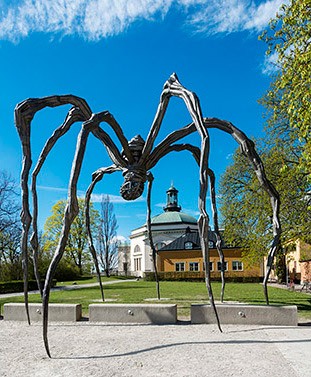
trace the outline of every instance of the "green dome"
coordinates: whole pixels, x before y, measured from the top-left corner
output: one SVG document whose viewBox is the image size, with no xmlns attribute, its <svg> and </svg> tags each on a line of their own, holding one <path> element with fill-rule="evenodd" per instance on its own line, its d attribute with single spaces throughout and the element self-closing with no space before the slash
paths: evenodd
<svg viewBox="0 0 311 377">
<path fill-rule="evenodd" d="M 197 224 L 197 220 L 193 217 L 189 215 L 182 212 L 174 211 L 169 211 L 171 212 L 166 212 L 156 216 L 151 219 L 151 223 L 154 224 L 167 224 L 172 223 L 179 224 L 183 223 L 190 224 Z"/>
</svg>

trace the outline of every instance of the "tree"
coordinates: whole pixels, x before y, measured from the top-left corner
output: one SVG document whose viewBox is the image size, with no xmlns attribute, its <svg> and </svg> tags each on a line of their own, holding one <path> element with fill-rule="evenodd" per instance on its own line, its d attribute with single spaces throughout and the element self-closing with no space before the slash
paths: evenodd
<svg viewBox="0 0 311 377">
<path fill-rule="evenodd" d="M 256 177 L 242 155 L 236 151 L 232 165 L 227 168 L 225 173 L 222 177 L 220 185 L 221 199 L 221 211 L 223 218 L 223 224 L 227 241 L 242 246 L 246 257 L 251 262 L 260 260 L 262 256 L 266 255 L 272 238 L 271 209 L 268 197 L 260 186 Z M 265 146 L 260 148 L 267 175 L 278 191 L 281 199 L 280 218 L 281 219 L 283 244 L 291 240 L 298 238 L 309 241 L 311 228 L 311 215 L 309 209 L 309 186 L 307 175 L 296 169 L 300 159 L 300 150 L 294 147 L 288 148 L 285 143 L 282 149 L 278 148 L 282 140 L 267 136 Z"/>
<path fill-rule="evenodd" d="M 22 279 L 22 266 L 20 246 L 21 230 L 19 224 L 13 224 L 10 229 L 4 230 L 0 233 L 0 281 L 18 280 Z"/>
<path fill-rule="evenodd" d="M 0 171 L 0 280 L 16 280 L 21 278 L 22 274 L 20 247 L 21 228 L 19 224 L 19 219 L 20 205 L 18 201 L 17 185 L 12 177 L 6 171 Z"/>
<path fill-rule="evenodd" d="M 8 230 L 12 226 L 19 223 L 18 213 L 19 213 L 21 207 L 17 200 L 18 197 L 16 184 L 14 180 L 8 173 L 4 171 L 0 171 L 0 232 Z"/>
<path fill-rule="evenodd" d="M 85 222 L 84 206 L 85 202 L 82 198 L 78 200 L 79 206 L 79 212 L 72 224 L 64 256 L 67 261 L 69 260 L 78 268 L 80 276 L 88 269 L 90 262 L 90 256 L 88 250 L 88 241 Z M 55 249 L 58 243 L 61 234 L 64 212 L 66 205 L 66 201 L 60 199 L 52 208 L 52 214 L 46 221 L 44 227 L 44 236 L 45 240 L 44 245 L 44 250 L 48 252 Z M 90 210 L 90 217 L 91 227 L 95 233 L 98 227 L 99 215 L 97 210 L 95 210 L 91 203 Z"/>
<path fill-rule="evenodd" d="M 264 100 L 265 104 L 270 112 L 271 117 L 270 120 L 274 125 L 278 124 L 278 131 L 288 133 L 287 127 L 292 131 L 291 140 L 292 142 L 296 136 L 304 145 L 304 149 L 300 156 L 299 169 L 309 174 L 309 181 L 311 178 L 311 138 L 310 134 L 311 126 L 311 4 L 309 0 L 291 0 L 289 4 L 281 6 L 281 12 L 270 22 L 270 29 L 265 31 L 260 38 L 268 44 L 267 54 L 274 57 L 277 70 L 276 75 Z"/>
<path fill-rule="evenodd" d="M 118 227 L 116 218 L 114 212 L 113 203 L 111 203 L 108 195 L 102 197 L 101 205 L 100 218 L 100 225 L 98 233 L 98 256 L 100 264 L 104 270 L 107 277 L 111 276 L 110 275 L 110 271 L 117 266 L 118 260 L 118 250 L 117 231 Z"/>
<path fill-rule="evenodd" d="M 273 182 L 280 195 L 281 201 L 281 217 L 283 233 L 283 245 L 297 237 L 310 242 L 310 193 L 311 141 L 310 137 L 311 103 L 311 52 L 310 48 L 311 38 L 311 5 L 309 0 L 293 0 L 287 5 L 282 5 L 280 12 L 270 24 L 270 28 L 263 33 L 260 38 L 268 44 L 267 54 L 275 61 L 275 74 L 270 88 L 261 102 L 266 108 L 268 119 L 266 131 L 265 145 L 259 143 L 268 178 Z M 233 165 L 226 170 L 221 182 L 222 204 L 221 212 L 224 218 L 227 239 L 232 242 L 236 241 L 245 248 L 250 259 L 266 254 L 271 235 L 270 210 L 268 199 L 260 188 L 255 178 L 251 174 L 251 169 L 245 163 L 242 157 L 235 153 Z"/>
</svg>

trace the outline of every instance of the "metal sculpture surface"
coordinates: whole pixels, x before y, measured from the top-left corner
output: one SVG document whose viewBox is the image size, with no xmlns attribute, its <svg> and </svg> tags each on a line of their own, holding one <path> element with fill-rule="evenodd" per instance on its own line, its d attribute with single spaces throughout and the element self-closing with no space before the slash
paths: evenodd
<svg viewBox="0 0 311 377">
<path fill-rule="evenodd" d="M 112 115 L 107 111 L 94 114 L 84 99 L 71 95 L 62 95 L 28 99 L 18 104 L 15 109 L 15 123 L 21 140 L 23 156 L 23 163 L 21 176 L 22 198 L 22 209 L 21 218 L 23 229 L 21 244 L 23 255 L 25 305 L 29 322 L 27 283 L 28 267 L 28 239 L 32 227 L 30 242 L 33 253 L 36 278 L 39 286 L 40 279 L 37 266 L 38 254 L 38 229 L 37 225 L 38 205 L 36 186 L 37 177 L 49 153 L 59 138 L 65 134 L 75 122 L 82 122 L 82 127 L 77 140 L 76 151 L 72 166 L 68 192 L 68 200 L 64 215 L 62 232 L 47 273 L 43 290 L 41 290 L 43 309 L 43 338 L 47 354 L 51 358 L 47 336 L 48 324 L 48 307 L 51 284 L 56 268 L 63 255 L 69 235 L 71 225 L 78 213 L 77 184 L 89 135 L 92 134 L 102 142 L 112 162 L 111 166 L 98 169 L 92 176 L 92 181 L 86 193 L 86 219 L 90 248 L 98 276 L 101 277 L 90 227 L 89 206 L 91 195 L 95 186 L 105 175 L 120 171 L 125 179 L 119 191 L 125 200 L 134 200 L 142 195 L 147 181 L 147 227 L 157 284 L 157 294 L 160 299 L 159 283 L 157 277 L 156 254 L 151 231 L 151 207 L 150 202 L 153 177 L 150 171 L 162 157 L 173 151 L 190 151 L 199 166 L 199 178 L 200 182 L 199 203 L 200 216 L 198 222 L 204 265 L 209 266 L 209 254 L 208 239 L 209 219 L 206 209 L 206 198 L 209 178 L 214 227 L 217 237 L 217 247 L 222 265 L 222 300 L 224 289 L 224 257 L 222 251 L 217 217 L 214 172 L 208 167 L 209 155 L 209 138 L 208 129 L 215 128 L 230 134 L 240 146 L 242 152 L 250 161 L 261 184 L 270 197 L 273 214 L 273 241 L 268 255 L 266 275 L 263 282 L 266 301 L 268 305 L 267 281 L 270 273 L 274 256 L 280 244 L 279 195 L 266 176 L 262 162 L 255 149 L 254 144 L 245 134 L 229 122 L 213 118 L 203 118 L 197 95 L 183 87 L 174 73 L 164 85 L 156 114 L 146 141 L 137 135 L 129 141 L 125 137 L 121 128 Z M 31 121 L 37 112 L 46 107 L 55 107 L 68 104 L 72 105 L 62 125 L 58 127 L 47 141 L 32 172 L 31 186 L 32 198 L 32 215 L 30 209 L 28 184 L 32 161 L 30 142 Z M 192 118 L 192 123 L 170 134 L 154 148 L 154 144 L 170 99 L 172 96 L 182 98 Z M 210 302 L 215 314 L 219 329 L 221 329 L 210 281 L 210 270 L 207 266 L 205 270 L 205 280 Z M 198 132 L 201 138 L 201 148 L 191 145 L 177 142 L 193 132 Z M 120 152 L 112 139 L 99 125 L 104 122 L 111 127 L 123 147 Z M 99 278 L 102 297 L 104 299 L 103 289 Z"/>
</svg>

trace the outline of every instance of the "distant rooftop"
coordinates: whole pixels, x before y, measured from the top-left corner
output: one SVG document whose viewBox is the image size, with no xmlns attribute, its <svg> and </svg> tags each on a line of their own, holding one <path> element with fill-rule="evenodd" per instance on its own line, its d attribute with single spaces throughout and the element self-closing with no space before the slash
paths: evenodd
<svg viewBox="0 0 311 377">
<path fill-rule="evenodd" d="M 170 243 L 159 249 L 159 252 L 163 251 L 192 249 L 195 250 L 201 249 L 201 245 L 200 241 L 199 232 L 197 231 L 191 231 L 189 227 L 188 227 L 183 235 L 179 237 Z M 211 230 L 209 230 L 209 236 L 208 234 L 209 243 L 209 247 L 212 248 L 216 248 L 216 242 L 217 240 L 215 232 Z M 222 239 L 222 248 L 228 248 L 228 247 L 224 242 Z"/>
<path fill-rule="evenodd" d="M 168 211 L 170 212 L 165 212 L 156 216 L 155 216 L 151 219 L 151 223 L 154 224 L 164 224 L 173 223 L 177 224 L 180 223 L 193 224 L 197 224 L 197 220 L 193 217 L 189 215 L 182 212 L 174 211 Z"/>
</svg>

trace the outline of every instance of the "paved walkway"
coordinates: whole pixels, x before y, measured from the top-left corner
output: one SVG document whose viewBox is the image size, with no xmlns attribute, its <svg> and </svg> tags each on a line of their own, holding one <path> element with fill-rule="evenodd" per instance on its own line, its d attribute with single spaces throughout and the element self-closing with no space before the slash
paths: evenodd
<svg viewBox="0 0 311 377">
<path fill-rule="evenodd" d="M 117 325 L 101 323 L 93 324 L 88 322 L 66 323 L 54 323 L 49 325 L 49 340 L 52 359 L 46 357 L 42 337 L 42 325 L 36 324 L 29 326 L 24 322 L 0 321 L 0 376 L 13 377 L 77 377 L 101 376 L 110 377 L 115 376 L 156 377 L 220 377 L 269 377 L 273 376 L 292 377 L 311 377 L 311 327 L 242 326 L 224 325 L 222 334 L 215 325 L 192 325 L 188 324 L 168 325 Z"/>
</svg>

